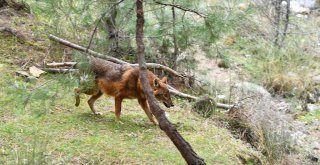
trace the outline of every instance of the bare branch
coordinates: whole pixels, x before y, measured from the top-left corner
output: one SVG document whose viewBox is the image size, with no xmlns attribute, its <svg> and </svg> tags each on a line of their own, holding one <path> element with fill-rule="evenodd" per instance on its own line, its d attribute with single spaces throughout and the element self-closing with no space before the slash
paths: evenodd
<svg viewBox="0 0 320 165">
<path fill-rule="evenodd" d="M 77 62 L 54 62 L 52 63 L 47 63 L 46 66 L 49 67 L 60 67 L 69 66 L 73 66 L 77 64 Z"/>
<path fill-rule="evenodd" d="M 179 5 L 166 3 L 161 2 L 157 1 L 153 1 L 157 4 L 167 6 L 173 7 L 184 11 L 193 13 L 203 18 L 207 18 L 207 17 L 206 15 L 195 10 L 190 9 L 183 7 Z"/>
<path fill-rule="evenodd" d="M 77 69 L 62 69 L 56 68 L 58 69 L 54 68 L 43 68 L 44 71 L 52 73 L 72 73 L 78 71 Z"/>
<path fill-rule="evenodd" d="M 85 48 L 79 45 L 72 43 L 68 41 L 55 36 L 50 34 L 49 37 L 50 39 L 60 43 L 61 44 L 75 49 L 80 51 L 85 52 L 95 57 L 107 60 L 115 63 L 122 64 L 128 64 L 132 66 L 138 66 L 138 64 L 131 64 L 122 60 L 109 56 L 101 54 L 89 49 L 88 50 Z M 155 68 L 162 69 L 170 73 L 175 76 L 181 77 L 185 77 L 183 75 L 168 67 L 160 64 L 154 63 L 147 63 L 147 67 L 151 68 Z"/>
<path fill-rule="evenodd" d="M 113 57 L 104 55 L 100 53 L 98 53 L 92 50 L 88 49 L 88 50 L 85 48 L 76 44 L 72 43 L 68 41 L 55 36 L 50 34 L 49 37 L 50 39 L 60 43 L 61 44 L 66 46 L 71 47 L 75 49 L 80 51 L 85 52 L 95 57 L 108 60 L 109 61 L 114 62 L 120 64 L 129 64 L 129 63 L 118 59 Z"/>
</svg>

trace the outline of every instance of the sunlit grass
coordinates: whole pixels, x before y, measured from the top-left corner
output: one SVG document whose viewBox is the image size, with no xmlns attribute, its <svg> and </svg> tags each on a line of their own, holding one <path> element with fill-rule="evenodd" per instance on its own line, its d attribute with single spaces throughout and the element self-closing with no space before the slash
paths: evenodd
<svg viewBox="0 0 320 165">
<path fill-rule="evenodd" d="M 0 83 L 1 87 L 0 134 L 0 164 L 13 164 L 26 162 L 33 163 L 78 163 L 120 163 L 129 164 L 133 163 L 178 164 L 186 164 L 173 144 L 159 128 L 151 124 L 146 116 L 135 100 L 128 100 L 124 101 L 121 119 L 123 124 L 116 124 L 113 110 L 113 98 L 103 97 L 97 101 L 96 108 L 104 114 L 100 116 L 93 115 L 86 102 L 88 96 L 83 95 L 79 108 L 74 106 L 75 101 L 73 96 L 72 87 L 77 84 L 67 75 L 44 75 L 37 81 L 33 83 L 24 82 L 22 78 L 14 76 L 14 71 L 1 67 L 1 78 Z M 254 152 L 246 148 L 241 142 L 236 140 L 224 129 L 217 128 L 211 119 L 203 119 L 192 113 L 188 107 L 183 108 L 178 107 L 167 111 L 170 119 L 199 155 L 205 159 L 208 164 L 237 164 L 237 154 L 249 155 Z M 181 101 L 177 101 L 175 105 L 179 105 Z M 26 99 L 30 100 L 24 105 Z"/>
</svg>

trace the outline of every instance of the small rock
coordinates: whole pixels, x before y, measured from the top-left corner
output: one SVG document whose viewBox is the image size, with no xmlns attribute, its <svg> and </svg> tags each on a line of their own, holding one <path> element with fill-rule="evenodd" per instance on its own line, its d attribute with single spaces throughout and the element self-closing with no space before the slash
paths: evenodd
<svg viewBox="0 0 320 165">
<path fill-rule="evenodd" d="M 217 97 L 219 100 L 226 99 L 226 96 L 224 95 L 218 95 Z"/>
<path fill-rule="evenodd" d="M 303 18 L 307 19 L 309 17 L 307 15 L 299 14 L 298 14 L 295 16 L 299 18 Z"/>
<path fill-rule="evenodd" d="M 139 136 L 135 133 L 131 132 L 132 133 L 127 134 L 127 136 L 131 137 L 135 137 Z"/>
<path fill-rule="evenodd" d="M 307 103 L 315 104 L 318 100 L 318 97 L 314 94 L 312 93 L 308 93 L 307 96 L 307 101 L 306 99 Z"/>
<path fill-rule="evenodd" d="M 307 107 L 307 111 L 311 112 L 318 111 L 320 110 L 320 106 L 315 104 L 307 104 L 306 109 Z"/>
<path fill-rule="evenodd" d="M 282 112 L 291 113 L 291 108 L 290 104 L 287 103 L 283 101 L 281 102 L 277 104 L 276 103 L 276 108 L 277 110 Z"/>
<path fill-rule="evenodd" d="M 271 98 L 271 94 L 263 87 L 256 84 L 255 84 L 248 82 L 242 82 L 235 85 L 235 87 L 239 90 L 240 90 L 241 93 L 248 96 L 259 96 L 265 98 Z"/>
<path fill-rule="evenodd" d="M 305 15 L 310 14 L 311 10 L 310 9 L 306 7 L 302 7 L 297 1 L 292 1 L 290 5 L 290 8 L 291 12 L 297 14 L 298 17 L 298 14 L 303 15 Z"/>
<path fill-rule="evenodd" d="M 238 8 L 239 10 L 244 11 L 248 9 L 248 4 L 244 3 L 240 3 L 238 6 Z"/>
<path fill-rule="evenodd" d="M 318 75 L 313 77 L 312 78 L 312 79 L 315 83 L 316 85 L 320 85 L 320 75 Z"/>
<path fill-rule="evenodd" d="M 298 131 L 292 134 L 291 135 L 292 138 L 295 143 L 295 144 L 303 146 L 305 142 L 304 140 L 307 136 L 306 134 L 301 131 Z"/>
<path fill-rule="evenodd" d="M 314 150 L 320 150 L 320 143 L 318 142 L 313 142 L 313 144 L 312 145 Z"/>
</svg>

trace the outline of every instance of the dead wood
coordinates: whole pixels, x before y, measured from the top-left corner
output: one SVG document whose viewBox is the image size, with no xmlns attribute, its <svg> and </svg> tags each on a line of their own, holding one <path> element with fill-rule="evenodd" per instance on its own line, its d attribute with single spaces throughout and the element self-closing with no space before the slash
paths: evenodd
<svg viewBox="0 0 320 165">
<path fill-rule="evenodd" d="M 107 60 L 115 63 L 122 64 L 130 64 L 127 62 L 123 61 L 116 58 L 105 55 L 102 54 L 94 51 L 90 49 L 88 49 L 79 45 L 75 44 L 63 39 L 50 34 L 49 37 L 52 40 L 60 43 L 61 44 L 75 49 L 89 54 L 95 57 Z"/>
<path fill-rule="evenodd" d="M 75 49 L 89 54 L 95 57 L 107 60 L 115 63 L 122 64 L 128 64 L 132 66 L 138 66 L 138 64 L 131 64 L 122 60 L 120 60 L 116 58 L 99 53 L 96 52 L 90 49 L 88 49 L 79 45 L 72 43 L 71 42 L 55 36 L 51 34 L 50 33 L 49 38 L 52 40 L 60 43 L 61 44 Z M 176 76 L 180 77 L 184 77 L 183 75 L 168 67 L 160 64 L 154 63 L 148 63 L 146 64 L 148 68 L 156 68 L 161 69 L 168 72 L 173 75 Z"/>
<path fill-rule="evenodd" d="M 57 42 L 61 44 L 89 54 L 95 57 L 107 60 L 115 63 L 122 64 L 128 64 L 137 68 L 138 64 L 131 64 L 122 60 L 109 56 L 99 53 L 81 46 L 73 43 L 64 39 L 58 37 L 51 34 L 50 33 L 49 38 L 52 40 Z M 181 77 L 185 77 L 183 75 L 172 69 L 166 66 L 160 64 L 154 63 L 146 63 L 146 67 L 150 68 L 154 68 L 161 69 L 175 76 Z M 171 86 L 168 86 L 170 93 L 180 97 L 185 98 L 191 100 L 197 100 L 200 98 L 198 97 L 183 93 L 177 90 Z M 217 108 L 227 109 L 225 110 L 227 110 L 235 106 L 226 104 L 219 103 L 216 104 Z M 60 72 L 56 72 L 52 71 L 55 73 L 59 73 Z"/>
<path fill-rule="evenodd" d="M 194 96 L 187 94 L 183 93 L 177 90 L 171 86 L 168 86 L 170 93 L 180 97 L 185 98 L 191 100 L 197 101 L 201 99 L 202 98 Z M 216 107 L 219 108 L 223 109 L 228 110 L 232 108 L 237 108 L 237 106 L 236 105 L 232 105 L 220 103 L 216 103 Z"/>
<path fill-rule="evenodd" d="M 76 62 L 55 62 L 51 63 L 47 63 L 46 66 L 50 68 L 59 67 L 72 67 L 78 63 Z"/>
<path fill-rule="evenodd" d="M 78 69 L 67 69 L 53 68 L 43 68 L 44 71 L 51 73 L 72 73 L 78 71 Z"/>
</svg>

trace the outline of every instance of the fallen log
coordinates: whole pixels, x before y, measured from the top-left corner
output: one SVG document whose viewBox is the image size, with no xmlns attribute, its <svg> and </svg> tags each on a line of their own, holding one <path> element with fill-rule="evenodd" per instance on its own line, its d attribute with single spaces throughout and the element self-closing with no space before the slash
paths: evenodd
<svg viewBox="0 0 320 165">
<path fill-rule="evenodd" d="M 55 62 L 51 63 L 47 63 L 46 66 L 51 68 L 58 67 L 71 67 L 77 64 L 77 62 Z"/>
<path fill-rule="evenodd" d="M 47 71 L 45 72 L 56 73 L 72 73 L 78 71 L 78 69 L 67 69 L 53 68 L 44 68 L 41 70 Z"/>
<path fill-rule="evenodd" d="M 61 44 L 89 54 L 95 57 L 107 60 L 115 63 L 122 64 L 128 64 L 137 68 L 138 64 L 131 64 L 122 60 L 120 60 L 116 58 L 102 54 L 86 48 L 76 44 L 72 43 L 71 42 L 64 39 L 62 39 L 51 34 L 50 33 L 49 38 L 52 40 L 57 42 Z M 180 77 L 184 77 L 183 75 L 172 69 L 166 66 L 160 64 L 154 63 L 146 63 L 147 67 L 150 68 L 155 68 L 162 69 L 176 76 Z M 173 86 L 168 85 L 168 86 L 170 93 L 180 97 L 194 100 L 198 100 L 200 98 L 198 97 L 187 94 L 181 92 L 172 87 Z M 217 108 L 220 108 L 228 110 L 229 109 L 236 106 L 232 105 L 225 104 L 219 103 L 217 103 Z M 52 72 L 56 73 L 61 73 L 59 72 L 60 71 L 49 70 L 48 72 L 52 71 Z M 66 73 L 64 72 L 60 72 L 62 73 Z"/>
<path fill-rule="evenodd" d="M 189 99 L 197 101 L 201 98 L 199 97 L 194 96 L 187 94 L 183 93 L 177 90 L 171 86 L 168 86 L 170 93 L 180 97 Z M 216 107 L 219 108 L 223 109 L 228 110 L 232 108 L 236 107 L 238 106 L 226 104 L 220 103 L 216 103 Z"/>
</svg>

